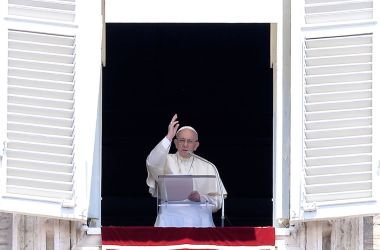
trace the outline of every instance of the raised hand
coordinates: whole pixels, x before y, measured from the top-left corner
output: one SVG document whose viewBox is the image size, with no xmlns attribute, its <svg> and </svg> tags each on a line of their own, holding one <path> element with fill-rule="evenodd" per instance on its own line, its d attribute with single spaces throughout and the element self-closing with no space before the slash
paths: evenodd
<svg viewBox="0 0 380 250">
<path fill-rule="evenodd" d="M 174 137 L 175 136 L 179 126 L 179 124 L 177 120 L 177 114 L 175 114 L 171 120 L 171 121 L 168 127 L 168 132 L 166 136 L 168 140 L 169 138 L 170 142 Z"/>
</svg>

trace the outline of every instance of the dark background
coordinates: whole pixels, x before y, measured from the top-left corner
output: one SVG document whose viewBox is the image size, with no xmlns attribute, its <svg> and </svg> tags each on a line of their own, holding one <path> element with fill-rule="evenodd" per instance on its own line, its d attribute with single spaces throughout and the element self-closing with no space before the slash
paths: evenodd
<svg viewBox="0 0 380 250">
<path fill-rule="evenodd" d="M 166 134 L 168 124 L 176 112 L 181 125 L 190 125 L 198 130 L 200 143 L 197 153 L 211 161 L 217 166 L 228 194 L 225 204 L 226 226 L 265 226 L 272 225 L 272 156 L 273 78 L 270 66 L 270 24 L 176 24 L 106 24 L 106 65 L 103 69 L 103 100 L 102 225 L 149 226 L 154 224 L 156 213 L 156 200 L 150 196 L 145 182 L 147 173 L 145 165 L 145 160 L 150 151 Z M 213 218 L 218 226 L 220 221 L 220 212 Z"/>
</svg>

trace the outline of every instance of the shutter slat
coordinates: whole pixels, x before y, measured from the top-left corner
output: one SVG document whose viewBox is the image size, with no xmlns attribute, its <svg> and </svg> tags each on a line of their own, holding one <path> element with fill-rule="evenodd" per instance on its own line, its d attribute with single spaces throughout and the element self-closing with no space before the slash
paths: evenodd
<svg viewBox="0 0 380 250">
<path fill-rule="evenodd" d="M 309 14 L 307 17 L 307 24 L 315 24 L 335 22 L 351 21 L 360 20 L 369 20 L 373 18 L 373 9 L 363 9 L 365 10 L 349 11 L 335 12 L 331 13 L 327 13 Z"/>
<path fill-rule="evenodd" d="M 70 191 L 50 190 L 46 189 L 36 188 L 27 187 L 11 185 L 7 185 L 6 191 L 9 193 L 14 194 L 21 195 L 46 197 L 50 198 L 67 199 L 72 199 L 72 192 Z"/>
<path fill-rule="evenodd" d="M 333 183 L 340 184 L 338 183 L 356 182 L 367 181 L 372 175 L 371 171 L 367 171 L 369 172 L 346 173 L 342 174 L 342 173 L 337 174 L 321 175 L 316 175 L 305 178 L 307 186 L 308 185 L 319 184 L 328 184 Z"/>
<path fill-rule="evenodd" d="M 50 117 L 42 116 L 38 116 L 34 115 L 26 114 L 15 113 L 9 112 L 7 116 L 8 117 L 8 121 L 18 123 L 26 123 L 38 125 L 43 125 L 53 127 L 51 126 L 58 127 L 69 128 L 73 128 L 73 119 L 61 118 Z"/>
<path fill-rule="evenodd" d="M 16 86 L 25 87 L 38 88 L 42 88 L 46 90 L 57 90 L 68 91 L 72 92 L 73 90 L 73 83 L 71 82 L 50 81 L 49 80 L 35 79 L 26 78 L 14 76 L 9 76 L 8 79 L 8 86 Z"/>
<path fill-rule="evenodd" d="M 8 85 L 8 93 L 13 95 L 24 96 L 39 97 L 55 99 L 68 100 L 73 100 L 74 93 L 73 91 L 69 91 L 53 90 L 41 88 L 36 88 L 20 86 L 16 86 Z"/>
<path fill-rule="evenodd" d="M 9 4 L 12 4 L 26 6 L 40 7 L 49 9 L 66 10 L 73 11 L 75 10 L 75 6 L 73 2 L 58 1 L 54 1 L 50 0 L 51 1 L 29 0 L 8 0 Z"/>
<path fill-rule="evenodd" d="M 341 119 L 358 118 L 371 117 L 372 115 L 372 109 L 366 108 L 362 109 L 351 110 L 333 111 L 321 111 L 309 112 L 305 115 L 306 121 L 319 121 L 328 120 Z"/>
<path fill-rule="evenodd" d="M 8 48 L 17 51 L 31 51 L 35 52 L 52 54 L 73 55 L 75 47 L 71 46 L 70 46 L 51 44 L 39 42 L 39 43 L 35 42 L 14 40 L 9 40 L 8 43 Z"/>
<path fill-rule="evenodd" d="M 33 143 L 20 141 L 9 141 L 8 143 L 8 147 L 13 149 L 16 150 L 23 150 L 32 152 L 49 153 L 64 155 L 72 156 L 73 154 L 73 146 L 48 144 L 37 143 Z"/>
<path fill-rule="evenodd" d="M 72 55 L 59 54 L 53 53 L 29 51 L 10 49 L 9 48 L 8 53 L 9 58 L 37 61 L 55 63 L 69 64 L 73 64 L 74 62 L 74 56 Z"/>
<path fill-rule="evenodd" d="M 73 173 L 73 164 L 57 163 L 49 162 L 23 159 L 8 157 L 8 167 L 18 168 L 22 168 L 28 170 L 48 171 L 51 172 L 58 172 L 70 174 L 72 175 Z"/>
<path fill-rule="evenodd" d="M 315 194 L 326 193 L 337 192 L 352 191 L 367 190 L 371 189 L 372 185 L 372 181 L 361 181 L 357 182 L 348 182 L 340 183 L 332 182 L 328 184 L 305 185 L 305 188 L 309 194 Z"/>
<path fill-rule="evenodd" d="M 362 0 L 340 1 L 311 1 L 305 0 L 305 24 L 327 24 L 337 22 L 344 22 L 358 20 L 371 20 L 373 17 L 373 0 Z"/>
<path fill-rule="evenodd" d="M 23 6 L 13 4 L 9 4 L 8 7 L 8 14 L 11 15 L 32 18 L 45 19 L 57 21 L 70 22 L 74 22 L 75 18 L 75 11 L 60 10 L 43 8 L 39 7 Z"/>
<path fill-rule="evenodd" d="M 10 141 L 11 140 L 28 142 L 32 142 L 46 144 L 54 144 L 67 146 L 71 146 L 73 143 L 73 137 L 65 136 L 49 135 L 43 134 L 29 133 L 17 131 L 17 132 L 12 131 L 8 131 L 7 135 Z"/>
<path fill-rule="evenodd" d="M 372 8 L 373 6 L 372 1 L 339 1 L 341 2 L 336 1 L 335 2 L 323 3 L 315 3 L 306 5 L 305 9 L 306 13 L 317 13 L 332 12 L 350 10 L 365 9 Z"/>
<path fill-rule="evenodd" d="M 305 68 L 306 73 L 311 76 L 314 75 L 324 74 L 341 73 L 350 73 L 355 72 L 368 71 L 372 70 L 372 64 L 368 63 L 362 63 L 348 64 L 348 61 L 347 64 L 326 65 L 324 66 L 309 66 Z"/>
<path fill-rule="evenodd" d="M 15 185 L 19 186 L 36 188 L 51 189 L 67 191 L 70 191 L 72 188 L 72 183 L 68 182 L 51 181 L 47 181 L 43 179 L 35 179 L 27 178 L 12 176 L 8 176 L 7 179 L 7 185 Z"/>
<path fill-rule="evenodd" d="M 34 124 L 20 123 L 9 122 L 8 125 L 8 131 L 15 132 L 21 132 L 34 133 L 47 135 L 64 136 L 70 137 L 73 136 L 73 129 L 71 128 L 60 127 L 46 126 L 38 125 Z"/>
<path fill-rule="evenodd" d="M 11 113 L 27 114 L 31 115 L 44 116 L 55 118 L 69 118 L 69 119 L 73 118 L 73 115 L 74 111 L 72 110 L 54 108 L 38 107 L 28 105 L 16 104 L 8 104 L 8 112 Z"/>
<path fill-rule="evenodd" d="M 370 136 L 355 136 L 350 137 L 336 138 L 323 139 L 317 138 L 319 139 L 305 140 L 305 144 L 307 148 L 308 149 L 330 147 L 342 146 L 357 145 L 368 144 L 372 143 L 372 137 Z"/>
<path fill-rule="evenodd" d="M 50 99 L 52 98 L 42 98 L 31 96 L 27 96 L 23 95 L 23 96 L 18 95 L 8 94 L 8 103 L 11 104 L 18 104 L 37 107 L 51 108 L 72 110 L 73 109 L 74 101 L 72 100 Z"/>
<path fill-rule="evenodd" d="M 8 67 L 8 72 L 9 76 L 21 77 L 26 78 L 38 79 L 54 81 L 71 82 L 73 82 L 74 78 L 74 74 L 72 73 L 63 73 L 55 72 L 40 70 L 32 70 L 20 68 Z"/>
<path fill-rule="evenodd" d="M 363 82 L 359 81 L 360 82 L 346 82 L 334 84 L 319 84 L 309 85 L 305 87 L 306 93 L 307 94 L 315 94 L 320 93 L 337 92 L 351 91 L 360 90 L 367 90 L 372 88 L 372 82 L 368 81 L 367 82 Z"/>
<path fill-rule="evenodd" d="M 338 92 L 334 92 L 319 94 L 313 94 L 305 95 L 305 97 L 307 101 L 307 103 L 320 102 L 334 101 L 351 100 L 370 98 L 372 97 L 372 94 L 370 90 L 365 90 L 367 91 L 356 91 Z"/>
<path fill-rule="evenodd" d="M 371 153 L 372 151 L 372 146 L 371 144 L 363 145 L 357 144 L 359 145 L 349 146 L 340 146 L 330 147 L 318 148 L 306 149 L 305 152 L 306 157 L 316 157 L 335 156 L 342 156 L 354 154 Z"/>
<path fill-rule="evenodd" d="M 342 36 L 326 37 L 310 38 L 306 40 L 305 41 L 306 48 L 307 50 L 316 49 L 322 50 L 323 48 L 342 47 L 346 46 L 363 45 L 371 45 L 372 43 L 372 35 L 370 34 L 363 34 L 359 36 L 355 35 L 347 36 Z"/>
<path fill-rule="evenodd" d="M 338 56 L 358 55 L 372 53 L 372 48 L 371 44 L 365 44 L 365 45 L 343 46 L 326 47 L 322 48 L 305 49 L 305 54 L 307 58 L 312 58 L 310 59 L 317 58 L 331 56 L 333 57 Z"/>
<path fill-rule="evenodd" d="M 347 137 L 352 137 L 370 135 L 372 134 L 372 128 L 370 127 L 355 127 L 351 128 L 342 128 L 321 130 L 305 131 L 305 139 L 309 140 L 310 139 L 332 138 Z"/>
<path fill-rule="evenodd" d="M 372 197 L 372 191 L 373 190 L 370 189 L 366 190 L 360 190 L 348 192 L 336 192 L 322 193 L 307 195 L 306 198 L 306 202 L 320 202 L 337 201 L 342 200 L 340 201 L 346 200 L 351 201 L 349 200 L 357 199 L 361 199 L 368 198 Z"/>
<path fill-rule="evenodd" d="M 67 47 L 74 48 L 75 40 L 76 39 L 72 36 L 68 36 L 48 34 L 45 33 L 31 32 L 17 30 L 9 30 L 8 32 L 8 36 L 9 40 L 14 41 L 18 41 L 23 43 L 36 44 L 34 43 L 41 44 L 41 50 L 43 52 L 50 52 L 52 46 L 65 47 Z M 45 51 L 44 46 L 46 46 L 47 46 Z M 44 45 L 43 47 L 42 45 L 43 43 Z M 73 53 L 70 54 L 74 54 L 74 51 Z"/>
<path fill-rule="evenodd" d="M 307 167 L 322 166 L 333 165 L 352 164 L 361 163 L 372 162 L 372 155 L 370 154 L 361 154 L 357 155 L 340 156 L 320 157 L 313 157 L 305 158 L 305 163 Z"/>
<path fill-rule="evenodd" d="M 305 171 L 308 176 L 318 175 L 337 174 L 349 173 L 360 172 L 364 171 L 365 172 L 370 172 L 372 169 L 372 163 L 370 162 L 364 163 L 366 162 L 362 163 L 352 164 L 330 165 L 319 166 L 313 167 L 309 167 L 305 168 Z"/>
<path fill-rule="evenodd" d="M 49 63 L 36 61 L 28 60 L 14 59 L 10 58 L 8 61 L 8 65 L 13 68 L 23 68 L 37 70 L 41 70 L 54 72 L 61 73 L 73 73 L 74 65 L 72 64 L 67 64 Z"/>
<path fill-rule="evenodd" d="M 8 153 L 9 157 L 18 159 L 22 160 L 22 159 L 34 161 L 40 161 L 54 163 L 72 164 L 73 162 L 73 156 L 69 155 L 55 154 L 51 153 L 47 153 L 35 152 L 23 150 L 17 150 L 9 148 L 8 147 L 7 155 Z"/>
<path fill-rule="evenodd" d="M 318 66 L 329 67 L 329 65 L 339 65 L 339 64 L 343 65 L 348 64 L 348 65 L 364 63 L 372 61 L 372 55 L 373 54 L 370 53 L 366 54 L 353 55 L 333 56 L 323 56 L 311 58 L 309 58 L 306 65 L 307 67 Z"/>
<path fill-rule="evenodd" d="M 371 117 L 366 117 L 362 118 L 358 117 L 360 118 L 344 119 L 331 120 L 321 121 L 305 121 L 305 129 L 308 131 L 315 130 L 330 129 L 337 128 L 358 127 L 371 126 Z"/>
<path fill-rule="evenodd" d="M 72 177 L 73 177 L 72 173 L 62 173 L 58 172 L 46 171 L 33 170 L 21 168 L 8 167 L 7 170 L 7 174 L 10 176 L 14 176 L 26 178 L 37 179 L 47 179 L 62 182 L 67 182 L 72 183 Z"/>
<path fill-rule="evenodd" d="M 337 95 L 323 96 L 315 96 L 308 98 L 307 96 L 306 99 L 311 99 L 311 101 L 307 102 L 311 104 L 305 104 L 306 111 L 309 112 L 337 110 L 353 110 L 358 109 L 367 108 L 372 106 L 372 99 L 356 100 L 354 99 L 362 99 L 358 96 L 355 97 L 357 98 L 353 98 L 352 97 L 351 102 L 349 98 L 346 99 L 346 96 L 343 96 L 343 101 L 330 101 L 330 99 L 339 99 L 339 94 L 335 94 Z M 369 97 L 371 97 L 371 93 L 369 93 Z"/>
<path fill-rule="evenodd" d="M 316 75 L 310 76 L 306 75 L 305 78 L 305 83 L 308 84 L 316 84 L 337 83 L 345 82 L 360 81 L 371 81 L 372 79 L 372 73 L 373 72 L 369 71 L 367 72 L 347 73 L 332 74 L 320 75 Z"/>
</svg>

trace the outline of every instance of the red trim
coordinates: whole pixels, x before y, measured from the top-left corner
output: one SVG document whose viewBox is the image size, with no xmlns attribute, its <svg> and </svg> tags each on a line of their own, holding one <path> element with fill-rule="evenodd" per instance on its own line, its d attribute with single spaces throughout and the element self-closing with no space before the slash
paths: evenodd
<svg viewBox="0 0 380 250">
<path fill-rule="evenodd" d="M 110 226 L 108 227 L 102 227 L 102 245 L 108 245 L 131 246 L 154 246 L 177 245 L 183 244 L 204 245 L 237 246 L 275 246 L 275 229 L 272 227 L 235 227 L 213 228 L 172 228 L 168 227 L 164 228 L 154 227 L 118 227 Z"/>
</svg>

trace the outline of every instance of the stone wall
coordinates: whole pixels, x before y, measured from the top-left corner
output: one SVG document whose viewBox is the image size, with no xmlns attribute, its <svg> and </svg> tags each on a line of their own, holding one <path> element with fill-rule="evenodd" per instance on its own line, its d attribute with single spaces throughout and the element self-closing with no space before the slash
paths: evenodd
<svg viewBox="0 0 380 250">
<path fill-rule="evenodd" d="M 93 249 L 100 249 L 100 234 L 95 237 L 86 235 L 85 228 L 81 222 L 33 216 L 22 215 L 6 213 L 0 213 L 0 250 L 40 250 L 44 249 L 51 250 L 63 250 L 80 249 L 83 247 L 93 247 Z"/>
</svg>

